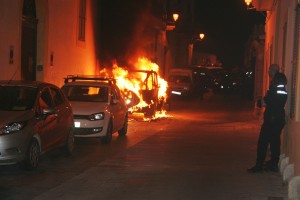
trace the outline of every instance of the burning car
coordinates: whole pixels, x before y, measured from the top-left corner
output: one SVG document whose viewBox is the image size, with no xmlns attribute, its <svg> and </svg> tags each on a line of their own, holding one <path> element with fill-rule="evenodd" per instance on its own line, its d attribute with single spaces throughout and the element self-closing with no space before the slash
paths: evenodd
<svg viewBox="0 0 300 200">
<path fill-rule="evenodd" d="M 159 76 L 158 73 L 159 68 L 157 64 L 151 62 L 145 58 L 140 58 L 135 65 L 130 68 L 134 68 L 136 70 L 130 70 L 120 67 L 116 64 L 113 65 L 111 73 L 105 68 L 99 72 L 105 75 L 112 76 L 116 79 L 116 83 L 124 95 L 130 112 L 133 113 L 143 113 L 146 120 L 164 116 L 167 107 L 167 89 L 168 85 L 166 81 Z"/>
<path fill-rule="evenodd" d="M 156 114 L 156 112 L 161 111 L 164 109 L 166 100 L 163 96 L 159 96 L 159 92 L 160 86 L 158 81 L 158 77 L 157 72 L 156 72 L 152 70 L 137 70 L 132 72 L 133 73 L 143 73 L 142 77 L 144 77 L 140 84 L 140 91 L 139 89 L 140 96 L 140 100 L 142 103 L 132 107 L 132 111 L 135 112 L 142 112 L 146 118 L 154 118 Z"/>
</svg>

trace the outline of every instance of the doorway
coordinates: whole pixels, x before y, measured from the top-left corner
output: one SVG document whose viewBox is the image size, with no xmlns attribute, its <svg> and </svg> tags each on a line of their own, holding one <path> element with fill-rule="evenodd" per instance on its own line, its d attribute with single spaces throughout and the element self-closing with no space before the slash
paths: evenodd
<svg viewBox="0 0 300 200">
<path fill-rule="evenodd" d="M 24 80 L 29 80 L 33 81 L 36 80 L 36 60 L 37 38 L 37 26 L 36 11 L 35 0 L 24 0 L 23 3 L 22 22 L 21 55 L 21 79 Z"/>
</svg>

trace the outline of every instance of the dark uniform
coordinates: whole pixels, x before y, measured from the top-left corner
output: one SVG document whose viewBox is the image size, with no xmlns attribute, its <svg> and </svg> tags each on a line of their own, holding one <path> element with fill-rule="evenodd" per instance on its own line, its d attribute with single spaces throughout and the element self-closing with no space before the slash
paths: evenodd
<svg viewBox="0 0 300 200">
<path fill-rule="evenodd" d="M 285 86 L 287 84 L 287 80 L 284 74 L 279 72 L 275 74 L 269 89 L 264 99 L 266 106 L 264 114 L 264 121 L 261 128 L 257 146 L 257 156 L 256 165 L 248 170 L 250 172 L 257 172 L 262 171 L 268 147 L 270 145 L 271 156 L 271 160 L 267 161 L 265 169 L 273 171 L 278 171 L 278 165 L 280 153 L 280 146 L 281 140 L 280 138 L 281 132 L 285 124 L 285 111 L 284 107 L 287 100 L 287 92 Z"/>
</svg>

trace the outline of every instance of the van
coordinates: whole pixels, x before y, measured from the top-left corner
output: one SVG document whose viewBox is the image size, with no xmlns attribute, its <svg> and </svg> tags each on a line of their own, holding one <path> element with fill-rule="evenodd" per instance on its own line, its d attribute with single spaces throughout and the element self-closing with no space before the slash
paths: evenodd
<svg viewBox="0 0 300 200">
<path fill-rule="evenodd" d="M 196 88 L 195 79 L 193 75 L 193 70 L 190 68 L 174 68 L 169 70 L 168 83 L 169 95 L 173 96 L 175 95 L 188 97 L 186 96 L 193 96 L 195 93 Z"/>
</svg>

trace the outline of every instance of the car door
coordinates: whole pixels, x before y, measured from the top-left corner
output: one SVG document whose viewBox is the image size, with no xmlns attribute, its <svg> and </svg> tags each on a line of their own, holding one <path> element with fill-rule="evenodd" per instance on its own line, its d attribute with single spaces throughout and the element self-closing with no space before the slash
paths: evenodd
<svg viewBox="0 0 300 200">
<path fill-rule="evenodd" d="M 39 135 L 41 140 L 41 144 L 42 152 L 49 150 L 54 144 L 55 143 L 54 138 L 55 133 L 57 130 L 57 116 L 55 112 L 51 113 L 45 114 L 45 111 L 49 111 L 54 108 L 53 107 L 53 101 L 48 87 L 45 87 L 41 92 L 39 97 L 38 98 L 37 106 L 36 111 L 38 117 L 37 118 L 37 131 Z"/>
<path fill-rule="evenodd" d="M 56 121 L 55 133 L 53 133 L 53 145 L 56 146 L 63 144 L 69 132 L 71 127 L 73 126 L 72 113 L 71 106 L 68 104 L 66 99 L 58 88 L 53 87 L 49 87 L 50 91 L 53 101 L 53 108 L 55 109 Z"/>
</svg>

